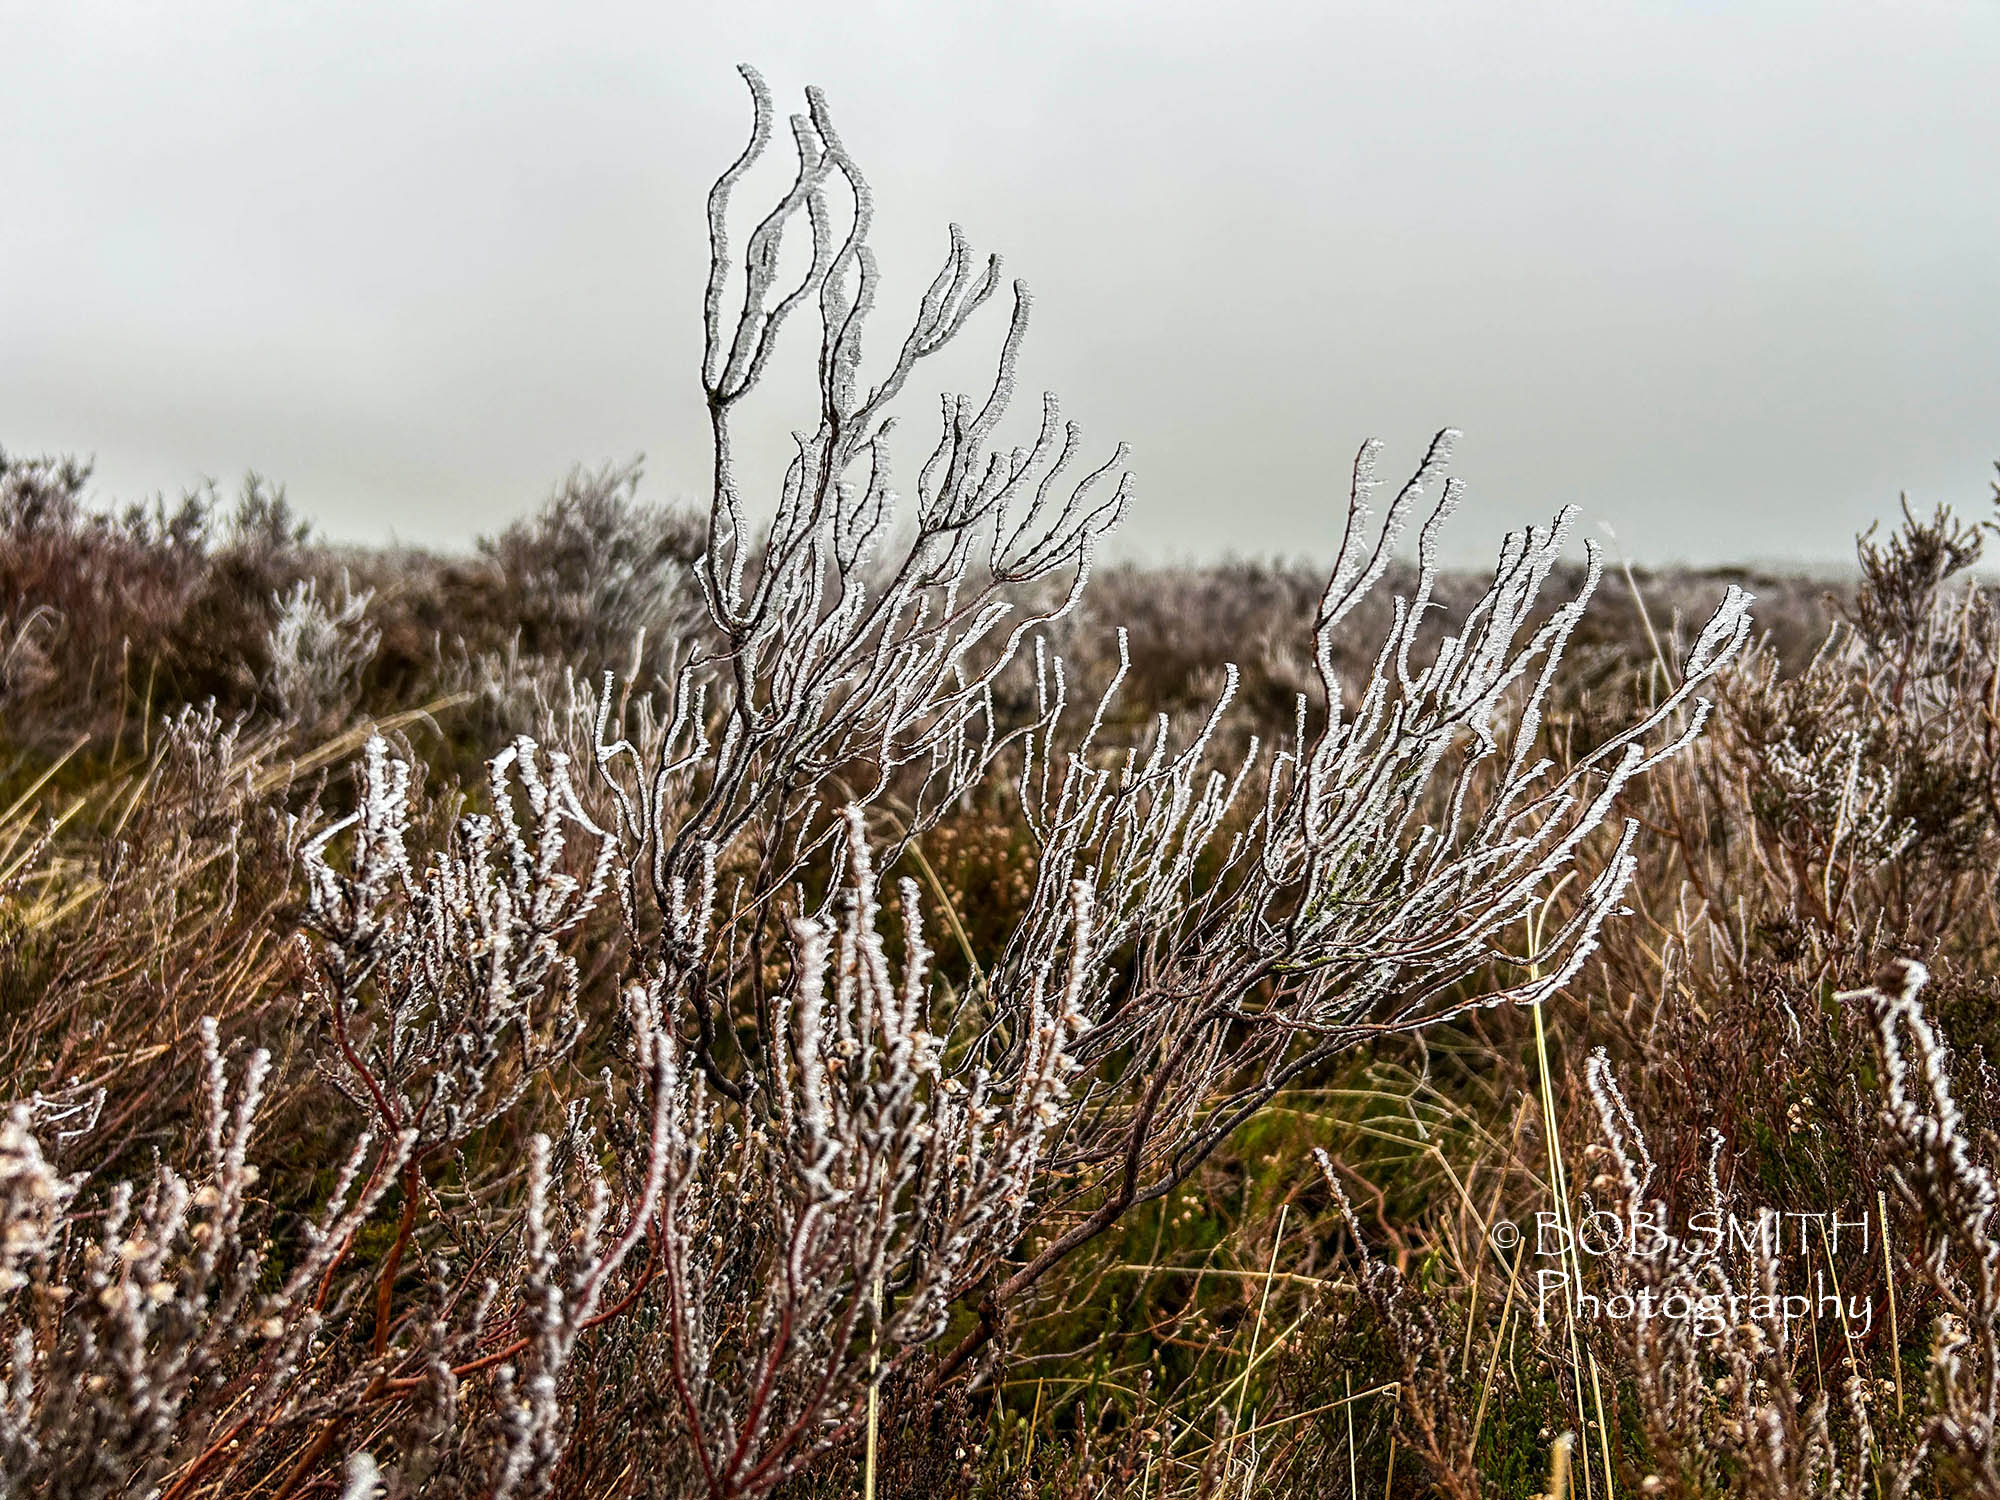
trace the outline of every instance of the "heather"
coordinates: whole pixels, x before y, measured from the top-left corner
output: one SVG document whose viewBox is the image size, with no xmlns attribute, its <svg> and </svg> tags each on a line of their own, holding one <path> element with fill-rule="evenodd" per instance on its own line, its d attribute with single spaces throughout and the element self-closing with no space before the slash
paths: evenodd
<svg viewBox="0 0 2000 1500">
<path fill-rule="evenodd" d="M 2000 1234 L 1994 1216 L 1994 845 L 2000 838 L 2000 618 L 1979 578 L 1984 522 L 1905 509 L 1859 541 L 1850 581 L 1640 571 L 1599 555 L 1565 511 L 1511 533 L 1484 574 L 1441 568 L 1440 539 L 1464 493 L 1443 431 L 1412 474 L 1384 478 L 1371 443 L 1343 476 L 1346 521 L 1302 563 L 1111 567 L 1099 555 L 1142 496 L 1051 398 L 1007 427 L 1029 300 L 956 231 L 914 312 L 877 308 L 869 190 L 818 94 L 789 125 L 790 179 L 770 202 L 737 201 L 779 122 L 750 74 L 754 128 L 711 194 L 701 391 L 716 439 L 703 509 L 652 502 L 636 466 L 574 470 L 535 514 L 454 557 L 327 546 L 272 482 L 118 507 L 68 458 L 0 458 L 0 1038 L 11 1102 L 0 1146 L 0 1477 L 22 1495 L 313 1495 L 2000 1495 Z M 734 420 L 787 338 L 817 347 L 814 397 L 775 495 L 741 488 Z M 986 336 L 991 383 L 943 400 L 930 438 L 892 432 L 897 401 L 943 348 Z"/>
</svg>

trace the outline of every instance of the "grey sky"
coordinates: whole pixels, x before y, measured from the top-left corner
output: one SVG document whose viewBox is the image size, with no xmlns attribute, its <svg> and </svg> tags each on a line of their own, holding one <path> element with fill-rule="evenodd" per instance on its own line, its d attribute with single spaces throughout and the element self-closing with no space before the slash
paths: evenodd
<svg viewBox="0 0 2000 1500">
<path fill-rule="evenodd" d="M 531 507 L 570 463 L 646 454 L 652 495 L 698 493 L 706 464 L 695 374 L 706 184 L 740 145 L 748 105 L 732 63 L 756 62 L 787 109 L 816 81 L 875 189 L 889 286 L 875 348 L 936 266 L 951 219 L 1036 289 L 1020 417 L 1048 385 L 1101 445 L 1128 438 L 1140 489 L 1124 545 L 1151 554 L 1326 551 L 1353 448 L 1380 434 L 1399 468 L 1444 424 L 1466 429 L 1457 466 L 1472 496 L 1453 533 L 1459 557 L 1484 556 L 1500 530 L 1575 501 L 1642 560 L 1837 559 L 1897 495 L 1980 505 L 2000 435 L 2000 5 L 1234 3 L 550 5 L 0 2 L 9 59 L 0 112 L 0 446 L 95 454 L 104 491 L 126 497 L 259 468 L 336 536 L 460 543 Z M 964 361 L 932 376 L 957 386 L 981 367 Z M 805 416 L 778 403 L 768 437 Z"/>
</svg>

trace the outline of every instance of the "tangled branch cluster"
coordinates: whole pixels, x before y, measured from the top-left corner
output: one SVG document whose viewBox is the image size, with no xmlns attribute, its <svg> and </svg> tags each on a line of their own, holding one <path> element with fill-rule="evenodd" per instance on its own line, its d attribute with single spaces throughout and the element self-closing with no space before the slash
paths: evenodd
<svg viewBox="0 0 2000 1500">
<path fill-rule="evenodd" d="M 658 1467 L 625 1485 L 727 1498 L 765 1493 L 859 1432 L 871 1394 L 980 1378 L 1004 1350 L 1009 1319 L 1065 1257 L 1178 1184 L 1278 1091 L 1363 1038 L 1558 990 L 1588 958 L 1632 879 L 1635 826 L 1616 810 L 1627 787 L 1702 732 L 1705 684 L 1747 641 L 1749 596 L 1732 587 L 1650 710 L 1558 764 L 1544 743 L 1550 689 L 1598 575 L 1551 608 L 1544 600 L 1571 518 L 1509 537 L 1485 596 L 1440 626 L 1437 536 L 1459 498 L 1445 433 L 1371 527 L 1376 448 L 1357 460 L 1345 534 L 1313 628 L 1314 681 L 1280 744 L 1221 751 L 1234 678 L 1191 734 L 1162 721 L 1119 744 L 1115 679 L 1083 706 L 1036 632 L 1071 611 L 1128 496 L 1122 448 L 1092 467 L 1052 396 L 1028 442 L 999 447 L 1030 304 L 1019 284 L 988 389 L 943 399 L 940 432 L 905 498 L 891 484 L 891 412 L 917 365 L 952 344 L 1002 283 L 958 232 L 887 366 L 865 375 L 862 338 L 878 296 L 870 193 L 816 92 L 791 124 L 796 172 L 732 258 L 732 199 L 774 133 L 765 87 L 746 71 L 756 108 L 750 143 L 710 194 L 703 384 L 714 438 L 713 493 L 697 572 L 709 618 L 660 688 L 614 678 L 574 692 L 570 716 L 494 757 L 482 812 L 424 808 L 421 773 L 379 737 L 364 747 L 350 814 L 296 825 L 306 890 L 300 1019 L 345 1113 L 328 1130 L 345 1165 L 312 1204 L 259 1202 L 251 1191 L 266 1059 L 252 1053 L 231 1086 L 224 1042 L 209 1034 L 205 1132 L 188 1164 L 135 1182 L 56 1173 L 31 1114 L 10 1117 L 1 1330 L 13 1348 L 1 1471 L 9 1484 L 87 1494 L 302 1493 L 341 1472 L 396 1493 L 531 1495 L 589 1486 L 626 1425 L 649 1425 Z M 922 885 L 924 836 L 976 798 L 1019 817 L 1034 876 L 1000 943 L 975 953 L 955 909 Z M 817 410 L 763 519 L 740 492 L 733 423 L 794 315 L 818 316 Z M 1342 681 L 1333 643 L 1431 494 L 1414 581 L 1362 682 Z M 780 283 L 787 234 L 810 241 L 799 279 Z M 1010 718 L 999 688 L 1026 680 L 1030 711 Z M 928 942 L 952 932 L 951 977 Z"/>
</svg>

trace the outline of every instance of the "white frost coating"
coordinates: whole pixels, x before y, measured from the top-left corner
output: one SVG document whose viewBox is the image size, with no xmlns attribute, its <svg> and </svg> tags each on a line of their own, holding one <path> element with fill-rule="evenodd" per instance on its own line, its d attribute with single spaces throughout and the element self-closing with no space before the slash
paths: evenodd
<svg viewBox="0 0 2000 1500">
<path fill-rule="evenodd" d="M 321 598 L 316 580 L 299 580 L 288 592 L 275 598 L 276 615 L 265 642 L 266 667 L 261 686 L 284 714 L 297 725 L 309 727 L 335 719 L 351 708 L 359 692 L 361 674 L 377 654 L 381 631 L 367 620 L 367 609 L 373 599 L 373 590 L 355 591 L 343 573 L 338 601 Z"/>
<path fill-rule="evenodd" d="M 520 737 L 488 766 L 492 812 L 461 817 L 447 848 L 418 873 L 406 853 L 411 772 L 378 736 L 365 747 L 358 812 L 334 823 L 306 844 L 302 854 L 308 885 L 307 925 L 319 935 L 313 980 L 325 1007 L 333 1043 L 328 1075 L 390 1133 L 415 1128 L 427 1150 L 450 1147 L 507 1111 L 541 1070 L 567 1054 L 580 1038 L 575 961 L 561 952 L 558 940 L 589 918 L 609 885 L 618 852 L 613 838 L 586 814 L 571 780 L 567 757 Z M 566 852 L 577 837 L 587 846 L 578 873 L 570 873 Z M 525 1057 L 524 1069 L 498 1069 L 503 1050 Z M 516 804 L 516 783 L 530 815 L 525 827 Z"/>
<path fill-rule="evenodd" d="M 413 1430 L 497 1497 L 545 1494 L 574 1439 L 586 1335 L 647 1374 L 672 1426 L 673 1483 L 732 1499 L 766 1493 L 861 1427 L 872 1383 L 909 1379 L 957 1311 L 972 1331 L 929 1369 L 970 1375 L 1062 1257 L 1185 1181 L 1211 1150 L 1300 1074 L 1378 1030 L 1424 1026 L 1469 1006 L 1550 996 L 1580 971 L 1632 879 L 1635 829 L 1618 804 L 1635 777 L 1701 732 L 1707 687 L 1748 639 L 1748 596 L 1732 588 L 1642 720 L 1556 763 L 1542 729 L 1559 665 L 1600 576 L 1594 550 L 1571 597 L 1549 603 L 1573 516 L 1510 535 L 1484 595 L 1442 620 L 1438 533 L 1461 497 L 1445 431 L 1372 527 L 1377 445 L 1358 454 L 1338 559 L 1318 604 L 1291 738 L 1269 747 L 1235 733 L 1233 667 L 1198 724 L 1121 726 L 1130 652 L 1088 706 L 1040 631 L 1070 615 L 1129 492 L 1122 448 L 1094 465 L 1052 396 L 1024 443 L 998 447 L 1030 310 L 1018 283 L 985 390 L 941 397 L 938 440 L 896 491 L 888 406 L 1003 285 L 957 229 L 901 343 L 862 356 L 878 288 L 869 191 L 816 92 L 790 124 L 797 170 L 745 236 L 730 200 L 775 134 L 769 94 L 752 73 L 752 139 L 711 192 L 702 384 L 715 442 L 702 586 L 707 625 L 675 650 L 669 679 L 573 686 L 569 719 L 499 751 L 471 810 L 448 819 L 422 805 L 421 778 L 378 737 L 364 747 L 347 817 L 296 825 L 305 885 L 304 993 L 314 1061 L 351 1104 L 350 1145 L 275 1294 L 241 1228 L 264 1058 L 231 1069 L 210 1032 L 199 1172 L 117 1184 L 81 1237 L 153 1278 L 101 1275 L 86 1339 L 29 1372 L 35 1392 L 78 1376 L 83 1350 L 123 1382 L 104 1407 L 154 1452 L 221 1327 L 253 1328 L 271 1351 L 237 1410 L 272 1450 L 294 1456 L 343 1401 Z M 741 494 L 733 424 L 790 321 L 817 322 L 817 395 L 770 508 Z M 68 1204 L 32 1115 L 13 1114 L 0 1139 L 0 1181 L 13 1198 L 0 1281 L 33 1287 Z M 944 820 L 990 815 L 986 792 L 1021 819 L 1003 862 L 1027 877 L 999 932 L 953 885 Z M 1420 513 L 1416 569 L 1364 671 L 1340 681 L 1336 648 Z M 1857 769 L 1836 788 L 1851 840 L 1881 842 L 1883 789 Z M 1954 1134 L 1948 1090 L 1897 1074 L 1911 1133 Z M 28 1453 L 44 1407 L 9 1399 L 0 1449 Z M 168 1339 L 153 1288 L 199 1337 Z M 498 1163 L 477 1137 L 521 1147 Z"/>
</svg>

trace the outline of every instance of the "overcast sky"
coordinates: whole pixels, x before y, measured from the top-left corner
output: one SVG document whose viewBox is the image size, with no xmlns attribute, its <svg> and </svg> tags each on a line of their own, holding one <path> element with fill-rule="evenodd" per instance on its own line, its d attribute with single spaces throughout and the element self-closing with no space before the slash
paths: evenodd
<svg viewBox="0 0 2000 1500">
<path fill-rule="evenodd" d="M 1898 495 L 1982 507 L 2000 445 L 2000 4 L 1393 3 L 893 4 L 250 4 L 0 0 L 0 447 L 94 455 L 103 492 L 124 498 L 262 470 L 336 537 L 462 544 L 532 507 L 569 465 L 646 454 L 649 494 L 698 495 L 708 472 L 696 370 L 707 184 L 741 145 L 748 104 L 733 63 L 758 64 L 788 110 L 817 82 L 874 189 L 888 283 L 876 351 L 935 268 L 952 220 L 1036 290 L 1020 415 L 1050 386 L 1101 447 L 1128 439 L 1139 489 L 1123 544 L 1151 556 L 1327 551 L 1352 449 L 1379 434 L 1400 467 L 1444 424 L 1466 430 L 1456 467 L 1471 488 L 1454 555 L 1485 556 L 1501 530 L 1575 501 L 1639 560 L 1837 560 Z M 810 417 L 781 383 L 766 418 L 769 442 Z M 1002 329 L 999 305 L 968 333 L 983 355 Z M 980 368 L 967 359 L 932 375 L 958 387 Z"/>
</svg>

